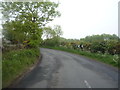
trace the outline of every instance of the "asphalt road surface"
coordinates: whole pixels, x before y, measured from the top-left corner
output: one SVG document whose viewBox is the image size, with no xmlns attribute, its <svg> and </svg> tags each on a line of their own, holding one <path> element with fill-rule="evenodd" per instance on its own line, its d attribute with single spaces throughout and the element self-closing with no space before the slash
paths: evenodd
<svg viewBox="0 0 120 90">
<path fill-rule="evenodd" d="M 15 87 L 18 88 L 118 88 L 118 70 L 108 65 L 101 63 L 97 61 L 86 58 L 82 56 L 77 55 L 61 51 L 49 49 L 41 48 L 42 58 L 42 60 L 40 64 L 38 64 L 36 68 L 26 75 L 25 76 Z"/>
</svg>

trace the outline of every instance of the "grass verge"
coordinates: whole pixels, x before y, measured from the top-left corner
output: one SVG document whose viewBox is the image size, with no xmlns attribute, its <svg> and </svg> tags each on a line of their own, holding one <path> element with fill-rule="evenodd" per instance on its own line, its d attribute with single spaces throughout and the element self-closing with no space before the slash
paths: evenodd
<svg viewBox="0 0 120 90">
<path fill-rule="evenodd" d="M 60 50 L 72 53 L 85 56 L 92 59 L 102 62 L 106 64 L 108 64 L 117 68 L 120 68 L 119 64 L 118 66 L 118 61 L 119 59 L 118 54 L 117 56 L 108 54 L 107 54 L 93 53 L 79 50 L 70 49 L 63 47 L 51 47 L 47 46 L 43 48 L 48 48 L 53 49 Z M 116 60 L 117 62 L 115 62 Z"/>
<path fill-rule="evenodd" d="M 25 71 L 25 70 L 36 62 L 38 57 L 39 57 L 40 53 L 39 49 L 24 49 L 22 50 L 16 50 L 9 52 L 3 53 L 2 60 L 2 87 L 4 88 L 10 85 L 12 81 L 16 79 L 17 75 L 18 76 Z"/>
</svg>

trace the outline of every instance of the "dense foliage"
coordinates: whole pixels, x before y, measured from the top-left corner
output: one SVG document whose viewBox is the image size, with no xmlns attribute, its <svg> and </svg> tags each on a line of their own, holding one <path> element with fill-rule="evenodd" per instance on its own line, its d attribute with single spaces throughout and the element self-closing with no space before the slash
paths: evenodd
<svg viewBox="0 0 120 90">
<path fill-rule="evenodd" d="M 83 49 L 87 50 L 88 51 L 95 52 L 99 52 L 105 54 L 103 53 L 108 53 L 113 55 L 116 54 L 120 54 L 120 48 L 119 50 L 120 44 L 119 39 L 115 34 L 111 35 L 107 34 L 101 34 L 103 35 L 98 35 L 88 36 L 80 40 L 80 42 L 84 43 L 83 44 Z"/>
<path fill-rule="evenodd" d="M 120 44 L 119 39 L 120 41 L 119 37 L 114 34 L 113 35 L 105 34 L 101 34 L 103 35 L 98 35 L 88 36 L 79 40 L 77 39 L 70 39 L 60 38 L 60 42 L 59 46 L 62 46 L 67 48 L 76 49 L 76 50 L 78 49 L 84 51 L 88 51 L 94 53 L 103 53 L 101 54 L 107 53 L 112 55 L 119 54 L 120 54 Z"/>
<path fill-rule="evenodd" d="M 24 44 L 25 40 L 27 42 L 27 46 L 31 47 L 30 48 L 34 47 L 38 47 L 39 46 L 41 42 L 41 38 L 43 30 L 46 24 L 53 20 L 55 17 L 60 16 L 60 14 L 56 9 L 58 6 L 59 5 L 53 2 L 2 2 L 1 6 L 2 10 L 2 13 L 5 19 L 3 25 L 3 33 L 4 39 L 10 40 L 9 41 L 13 44 Z"/>
<path fill-rule="evenodd" d="M 57 10 L 56 8 L 57 8 L 59 4 L 53 2 L 47 1 L 47 2 L 43 0 L 43 2 L 1 2 L 0 4 L 0 8 L 2 11 L 3 17 L 3 21 L 2 25 L 3 29 L 2 33 L 3 33 L 2 38 L 3 42 L 2 51 L 3 49 L 2 66 L 2 82 L 3 88 L 8 86 L 20 75 L 32 65 L 36 62 L 38 61 L 38 57 L 40 57 L 40 52 L 39 48 L 41 43 L 42 43 L 42 37 L 44 29 L 46 26 L 46 24 L 53 20 L 56 17 L 60 16 L 60 14 Z M 58 25 L 57 27 L 59 27 Z"/>
<path fill-rule="evenodd" d="M 41 46 L 45 45 L 46 46 L 59 46 L 60 44 L 60 37 L 63 33 L 60 26 L 59 25 L 55 25 L 53 28 L 49 26 L 50 27 L 45 27 L 43 30 L 43 38 L 45 38 L 42 43 Z"/>
</svg>

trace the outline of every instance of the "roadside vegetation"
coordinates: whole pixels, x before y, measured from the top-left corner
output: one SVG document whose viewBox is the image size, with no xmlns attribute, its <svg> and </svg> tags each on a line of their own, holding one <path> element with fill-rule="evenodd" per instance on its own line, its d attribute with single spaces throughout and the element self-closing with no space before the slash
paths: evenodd
<svg viewBox="0 0 120 90">
<path fill-rule="evenodd" d="M 48 1 L 46 2 L 45 0 L 42 2 L 1 2 L 0 5 L 1 11 L 2 9 L 3 18 L 2 29 L 3 27 L 2 34 L 2 39 L 3 45 L 0 49 L 2 49 L 2 86 L 3 88 L 7 87 L 18 77 L 34 64 L 38 61 L 38 59 L 40 56 L 40 44 L 42 43 L 42 39 L 43 31 L 48 23 L 53 20 L 54 20 L 55 17 L 59 17 L 60 15 L 59 11 L 56 10 L 59 4 L 57 3 L 52 2 Z M 61 26 L 56 25 L 56 28 Z"/>
<path fill-rule="evenodd" d="M 98 53 L 93 53 L 85 51 L 77 50 L 67 48 L 63 47 L 51 47 L 47 46 L 42 48 L 47 48 L 52 49 L 64 51 L 76 54 L 88 57 L 89 58 L 102 62 L 106 64 L 109 64 L 110 65 L 118 68 L 118 64 L 119 56 L 117 55 L 104 54 Z M 119 67 L 120 69 L 120 66 Z"/>
<path fill-rule="evenodd" d="M 5 87 L 9 85 L 10 83 L 11 85 L 11 82 L 15 80 L 17 76 L 18 77 L 20 75 L 33 65 L 38 60 L 40 53 L 38 48 L 34 49 L 29 49 L 15 50 L 8 52 L 7 52 L 3 54 L 2 66 L 3 70 L 2 68 L 3 71 L 2 76 L 3 80 L 2 84 L 3 82 L 3 87 Z"/>
<path fill-rule="evenodd" d="M 120 45 L 120 44 L 118 36 L 114 35 L 116 34 L 111 35 L 107 34 L 101 34 L 103 35 L 98 35 L 88 36 L 79 40 L 80 39 L 67 39 L 60 37 L 59 37 L 58 41 L 54 36 L 53 38 L 44 40 L 43 45 L 42 43 L 43 47 L 54 49 L 65 51 L 81 55 L 88 57 L 101 62 L 111 65 L 118 68 L 119 66 L 120 68 L 119 63 L 120 47 L 119 49 Z M 56 40 L 56 42 L 54 41 Z"/>
</svg>

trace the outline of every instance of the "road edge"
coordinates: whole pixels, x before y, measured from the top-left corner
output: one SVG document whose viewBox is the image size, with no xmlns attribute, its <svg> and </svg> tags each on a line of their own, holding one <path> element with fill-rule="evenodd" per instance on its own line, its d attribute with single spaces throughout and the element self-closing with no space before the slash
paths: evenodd
<svg viewBox="0 0 120 90">
<path fill-rule="evenodd" d="M 96 59 L 92 58 L 82 55 L 70 52 L 65 51 L 63 50 L 53 49 L 49 48 L 45 48 L 45 49 L 49 49 L 54 50 L 65 52 L 79 56 L 80 56 L 87 59 L 100 63 L 107 66 L 108 67 L 112 68 L 113 69 L 118 72 L 120 69 L 117 67 L 115 67 L 109 64 L 107 64 Z"/>
<path fill-rule="evenodd" d="M 26 70 L 16 77 L 11 83 L 8 87 L 5 88 L 14 88 L 16 84 L 17 85 L 20 81 L 22 79 L 34 69 L 38 66 L 39 62 L 40 64 L 42 60 L 42 54 L 40 52 L 40 55 L 37 59 L 35 63 L 27 68 L 26 69 Z"/>
</svg>

